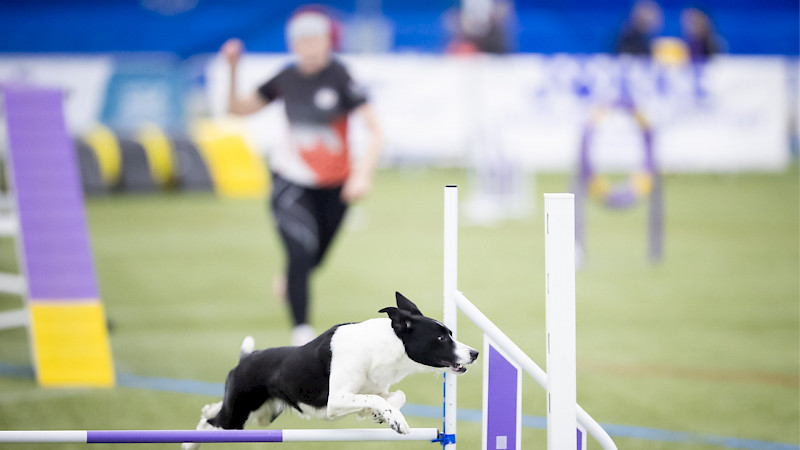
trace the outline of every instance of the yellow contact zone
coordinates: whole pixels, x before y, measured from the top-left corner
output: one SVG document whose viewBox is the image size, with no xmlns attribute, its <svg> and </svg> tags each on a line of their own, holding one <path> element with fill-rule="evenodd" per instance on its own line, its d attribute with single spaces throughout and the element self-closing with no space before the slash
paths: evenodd
<svg viewBox="0 0 800 450">
<path fill-rule="evenodd" d="M 250 150 L 240 126 L 233 124 L 220 123 L 207 120 L 202 120 L 194 124 L 192 138 L 208 168 L 217 193 L 225 197 L 238 198 L 264 198 L 268 187 L 268 179 L 266 166 L 263 160 Z"/>
<path fill-rule="evenodd" d="M 80 299 L 72 301 L 42 301 L 30 300 L 29 305 L 33 355 L 37 380 L 40 385 L 47 387 L 112 387 L 116 383 L 106 323 L 106 317 L 102 303 L 95 299 Z"/>
<path fill-rule="evenodd" d="M 104 183 L 108 186 L 113 186 L 119 181 L 121 172 L 121 162 L 122 160 L 120 147 L 117 139 L 113 132 L 107 127 L 103 125 L 98 125 L 95 129 L 85 136 L 84 140 L 93 151 L 96 157 L 101 177 Z"/>
<path fill-rule="evenodd" d="M 167 136 L 157 125 L 151 123 L 143 126 L 136 135 L 137 139 L 144 149 L 152 178 L 156 184 L 162 186 L 170 182 L 173 178 L 174 169 L 173 156 L 173 150 L 171 141 Z"/>
</svg>

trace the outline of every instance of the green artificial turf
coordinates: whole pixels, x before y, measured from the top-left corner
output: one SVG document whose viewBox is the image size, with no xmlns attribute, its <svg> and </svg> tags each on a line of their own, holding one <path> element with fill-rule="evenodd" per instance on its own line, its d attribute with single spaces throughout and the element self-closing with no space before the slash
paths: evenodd
<svg viewBox="0 0 800 450">
<path fill-rule="evenodd" d="M 665 178 L 665 259 L 653 265 L 646 258 L 646 207 L 611 212 L 591 202 L 588 207 L 586 261 L 577 274 L 578 347 L 578 400 L 601 423 L 798 444 L 800 423 L 798 378 L 800 347 L 800 224 L 798 168 L 781 175 L 684 175 Z M 283 256 L 263 200 L 219 200 L 208 194 L 92 197 L 86 204 L 101 293 L 113 328 L 111 339 L 117 373 L 222 383 L 228 370 L 235 364 L 242 337 L 252 334 L 258 347 L 289 344 L 289 312 L 271 293 L 272 278 L 280 271 Z M 312 323 L 321 331 L 331 325 L 376 317 L 379 308 L 392 304 L 395 289 L 404 293 L 429 315 L 441 318 L 442 274 L 442 186 L 459 182 L 461 199 L 470 194 L 466 175 L 459 170 L 379 171 L 372 194 L 353 210 L 323 269 L 313 279 Z M 568 178 L 550 175 L 537 177 L 534 216 L 488 228 L 462 224 L 459 239 L 459 288 L 529 354 L 544 366 L 544 249 L 541 193 L 565 191 Z M 40 389 L 29 379 L 0 375 L 0 429 L 194 428 L 202 405 L 217 400 L 213 397 L 120 387 L 106 390 Z M 399 384 L 412 404 L 440 405 L 441 378 L 417 374 Z M 0 363 L 29 365 L 28 341 L 24 330 L 0 331 Z M 480 409 L 482 376 L 479 365 L 459 379 L 459 408 Z M 696 443 L 617 438 L 619 448 L 696 450 L 725 448 Z M 306 421 L 287 414 L 275 421 L 276 428 L 371 427 L 371 423 L 348 418 L 338 422 Z M 544 416 L 544 395 L 533 381 L 524 377 L 524 413 Z M 459 448 L 479 448 L 480 424 L 459 423 Z M 475 348 L 482 348 L 481 334 L 462 315 L 458 338 Z M 0 240 L 0 270 L 15 270 L 14 243 Z M 523 430 L 524 448 L 543 448 L 546 432 L 536 429 Z M 432 449 L 431 444 L 420 443 L 363 444 L 368 448 Z M 287 444 L 290 448 L 329 449 L 359 448 L 354 444 Z M 440 420 L 408 417 L 412 427 L 437 427 Z M 73 449 L 84 445 L 15 445 L 27 449 Z M 2 296 L 0 309 L 19 307 L 20 298 Z M 204 448 L 260 449 L 267 445 L 231 444 Z"/>
</svg>

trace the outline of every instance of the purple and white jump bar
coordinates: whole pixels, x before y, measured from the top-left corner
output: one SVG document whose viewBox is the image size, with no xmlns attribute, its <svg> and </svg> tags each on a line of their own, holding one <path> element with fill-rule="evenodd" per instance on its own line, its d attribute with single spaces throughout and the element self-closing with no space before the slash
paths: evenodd
<svg viewBox="0 0 800 450">
<path fill-rule="evenodd" d="M 389 429 L 304 429 L 282 430 L 87 430 L 0 431 L 0 443 L 87 443 L 91 444 L 128 443 L 181 443 L 185 442 L 208 443 L 255 442 L 307 442 L 330 441 L 432 441 L 438 440 L 439 432 L 436 428 L 414 428 L 407 434 L 401 434 Z"/>
</svg>

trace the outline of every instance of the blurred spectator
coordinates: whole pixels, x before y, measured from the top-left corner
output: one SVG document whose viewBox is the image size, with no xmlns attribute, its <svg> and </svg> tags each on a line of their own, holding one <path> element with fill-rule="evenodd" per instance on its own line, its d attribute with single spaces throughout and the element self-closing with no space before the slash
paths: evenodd
<svg viewBox="0 0 800 450">
<path fill-rule="evenodd" d="M 684 9 L 681 13 L 681 28 L 683 37 L 688 47 L 690 57 L 692 62 L 703 61 L 721 51 L 721 40 L 716 33 L 712 22 L 707 14 L 698 8 L 692 7 Z"/>
<path fill-rule="evenodd" d="M 658 3 L 652 0 L 638 0 L 633 6 L 627 21 L 623 25 L 619 33 L 615 44 L 614 51 L 618 54 L 651 55 L 651 41 L 661 30 L 663 26 L 663 15 L 662 10 Z"/>
<path fill-rule="evenodd" d="M 288 299 L 294 324 L 292 345 L 303 345 L 317 336 L 308 322 L 309 286 L 310 276 L 322 262 L 341 224 L 348 206 L 368 193 L 381 145 L 381 132 L 374 113 L 363 90 L 354 83 L 344 65 L 332 55 L 332 46 L 335 42 L 335 26 L 326 15 L 316 11 L 305 11 L 294 15 L 287 27 L 287 37 L 291 51 L 296 60 L 252 92 L 243 96 L 237 92 L 237 69 L 244 45 L 237 39 L 228 40 L 220 50 L 230 65 L 229 112 L 240 115 L 255 113 L 274 101 L 283 99 L 289 124 L 290 143 L 284 148 L 276 149 L 270 157 L 270 167 L 273 175 L 271 206 L 276 225 L 286 253 L 286 273 L 276 279 L 276 293 Z M 370 138 L 366 153 L 358 160 L 351 162 L 348 150 L 347 119 L 355 111 L 364 119 Z"/>
<path fill-rule="evenodd" d="M 470 10 L 464 8 L 451 10 L 445 13 L 445 27 L 452 36 L 451 40 L 446 49 L 446 53 L 465 54 L 477 53 L 500 54 L 508 54 L 511 50 L 509 35 L 509 24 L 514 13 L 512 4 L 504 0 L 491 0 L 479 3 L 485 5 L 486 9 L 474 8 Z"/>
</svg>

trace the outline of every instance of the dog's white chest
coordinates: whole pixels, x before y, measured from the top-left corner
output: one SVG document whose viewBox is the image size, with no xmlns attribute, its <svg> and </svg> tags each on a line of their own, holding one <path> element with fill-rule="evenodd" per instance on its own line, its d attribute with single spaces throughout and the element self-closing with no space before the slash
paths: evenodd
<svg viewBox="0 0 800 450">
<path fill-rule="evenodd" d="M 340 327 L 331 342 L 332 356 L 331 367 L 332 379 L 349 379 L 358 382 L 348 387 L 355 393 L 382 393 L 387 391 L 390 385 L 399 381 L 409 374 L 424 370 L 419 364 L 409 360 L 402 343 L 394 333 L 388 319 L 373 319 L 361 323 Z"/>
</svg>

